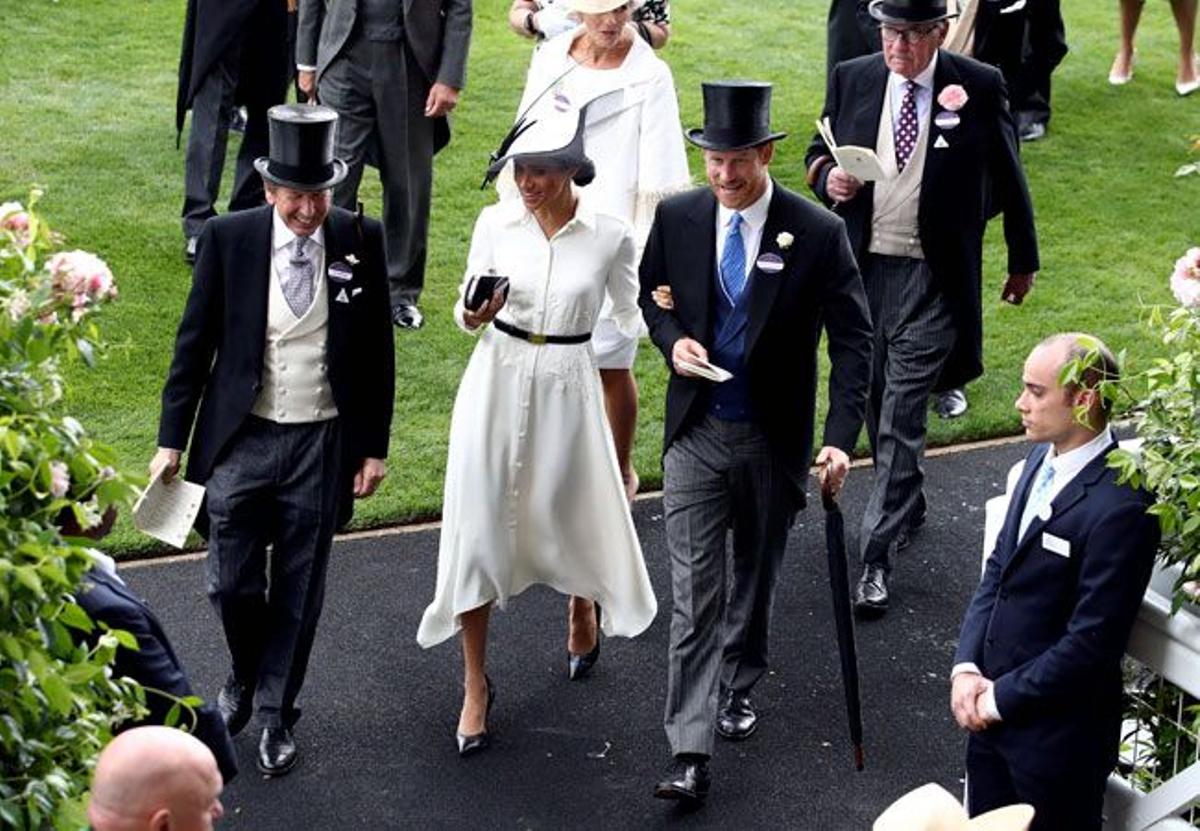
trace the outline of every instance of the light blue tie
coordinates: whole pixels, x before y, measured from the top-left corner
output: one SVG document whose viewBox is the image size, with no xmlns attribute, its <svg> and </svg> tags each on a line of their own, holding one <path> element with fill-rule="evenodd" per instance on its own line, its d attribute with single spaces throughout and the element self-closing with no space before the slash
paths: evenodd
<svg viewBox="0 0 1200 831">
<path fill-rule="evenodd" d="M 742 220 L 740 213 L 734 212 L 731 217 L 720 264 L 720 274 L 722 283 L 732 303 L 736 304 L 744 289 L 746 281 L 745 264 L 745 249 L 740 227 Z"/>
<path fill-rule="evenodd" d="M 1047 505 L 1054 478 L 1054 468 L 1049 460 L 1045 460 L 1040 469 L 1025 506 L 1020 523 L 1018 540 L 1023 538 L 1034 517 L 1038 515 Z"/>
</svg>

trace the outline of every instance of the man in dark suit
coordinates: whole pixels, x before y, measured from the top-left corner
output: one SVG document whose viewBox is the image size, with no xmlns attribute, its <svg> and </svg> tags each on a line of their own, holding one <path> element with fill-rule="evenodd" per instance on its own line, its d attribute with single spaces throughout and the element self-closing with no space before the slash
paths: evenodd
<svg viewBox="0 0 1200 831">
<path fill-rule="evenodd" d="M 127 631 L 137 639 L 137 650 L 118 647 L 113 664 L 113 676 L 132 678 L 146 689 L 146 705 L 150 713 L 144 720 L 120 724 L 120 731 L 143 725 L 162 725 L 175 700 L 189 697 L 194 694 L 186 673 L 159 621 L 145 602 L 129 589 L 105 557 L 86 574 L 76 601 L 95 623 L 102 623 L 110 628 Z M 211 702 L 194 709 L 194 724 L 185 713 L 180 722 L 211 750 L 226 784 L 237 774 L 238 768 L 234 751 L 227 728 L 216 707 Z"/>
<path fill-rule="evenodd" d="M 670 367 L 664 435 L 664 514 L 674 593 L 665 728 L 676 761 L 671 774 L 655 788 L 657 797 L 698 801 L 707 795 L 714 731 L 730 741 L 748 738 L 759 724 L 748 694 L 767 667 L 769 620 L 775 581 L 795 512 L 804 505 L 814 431 L 818 340 L 824 327 L 830 356 L 829 405 L 822 448 L 816 459 L 823 483 L 836 493 L 848 472 L 850 453 L 862 423 L 870 366 L 870 322 L 861 281 L 841 221 L 773 182 L 768 172 L 775 141 L 785 136 L 769 129 L 771 85 L 751 82 L 704 83 L 705 128 L 688 132 L 688 139 L 703 149 L 710 188 L 694 190 L 661 203 L 650 231 L 640 269 L 641 303 L 651 336 Z M 726 603 L 726 534 L 733 529 L 733 586 Z M 722 384 L 709 380 L 708 361 L 733 375 Z"/>
<path fill-rule="evenodd" d="M 1100 831 L 1105 780 L 1117 761 L 1122 695 L 1121 659 L 1149 577 L 1161 535 L 1156 517 L 1146 513 L 1153 497 L 1119 482 L 1106 457 L 1117 446 L 1108 425 L 1109 407 L 1097 388 L 1102 380 L 1117 381 L 1118 367 L 1109 349 L 1091 335 L 1067 334 L 1051 337 L 1034 349 L 1024 365 L 1023 390 L 1016 403 L 1027 436 L 1038 444 L 1010 478 L 1008 510 L 979 587 L 967 611 L 956 651 L 951 706 L 959 725 L 971 732 L 967 747 L 968 801 L 972 816 L 1008 804 L 1027 801 L 1037 809 L 1032 831 Z M 1082 362 L 1081 382 L 1063 387 L 1059 381 L 1063 367 L 1072 359 Z"/>
<path fill-rule="evenodd" d="M 837 63 L 857 57 L 878 52 L 881 47 L 878 28 L 874 20 L 867 12 L 868 0 L 831 0 L 827 23 L 827 53 L 826 57 L 827 77 Z"/>
<path fill-rule="evenodd" d="M 383 214 L 393 323 L 400 328 L 418 329 L 424 321 L 417 304 L 424 282 L 434 155 L 450 141 L 448 115 L 454 108 L 464 85 L 472 20 L 472 0 L 300 0 L 296 59 L 301 89 L 340 113 L 337 154 L 349 164 L 349 175 L 335 190 L 335 204 L 345 208 L 354 208 L 364 163 L 370 159 L 378 166 L 383 190 Z"/>
<path fill-rule="evenodd" d="M 944 388 L 959 387 L 982 373 L 981 296 L 982 242 L 992 203 L 1003 212 L 1010 274 L 1001 296 L 1018 304 L 1030 289 L 1038 264 L 1032 206 L 1017 153 L 1017 142 L 999 71 L 940 49 L 948 17 L 945 0 L 871 0 L 870 13 L 881 22 L 882 52 L 837 65 L 830 77 L 824 111 L 838 144 L 874 147 L 887 175 L 880 181 L 862 183 L 839 166 L 821 137 L 815 137 L 807 153 L 808 181 L 816 194 L 842 216 L 863 277 L 875 328 L 873 368 L 867 422 L 875 463 L 875 485 L 864 514 L 860 536 L 864 569 L 854 597 L 861 614 L 883 615 L 889 602 L 887 582 L 893 555 L 925 517 L 922 468 L 929 394 L 937 383 Z"/>
<path fill-rule="evenodd" d="M 253 166 L 254 159 L 265 154 L 268 148 L 267 109 L 284 101 L 289 76 L 288 25 L 288 0 L 188 0 L 180 62 L 176 117 L 177 132 L 182 132 L 187 110 L 193 111 L 185 163 L 185 197 L 182 212 L 185 260 L 194 262 L 197 239 L 206 220 L 214 215 L 224 164 L 228 131 L 237 106 L 246 105 L 247 119 L 240 147 L 229 207 L 230 212 L 263 205 L 263 185 Z"/>
<path fill-rule="evenodd" d="M 193 285 L 178 332 L 174 357 L 163 393 L 158 450 L 150 469 L 173 477 L 191 433 L 187 479 L 207 486 L 208 592 L 222 619 L 233 669 L 217 700 L 234 736 L 246 725 L 255 704 L 263 729 L 257 766 L 268 775 L 286 774 L 297 760 L 291 728 L 300 714 L 294 702 L 302 684 L 323 599 L 326 567 L 334 529 L 350 518 L 353 498 L 373 494 L 384 474 L 393 404 L 393 355 L 380 224 L 331 207 L 332 187 L 346 175 L 346 165 L 332 154 L 337 115 L 329 107 L 281 105 L 271 109 L 271 155 L 254 163 L 265 180 L 269 207 L 228 215 L 210 221 L 201 234 Z M 269 592 L 267 546 L 271 547 Z"/>
</svg>

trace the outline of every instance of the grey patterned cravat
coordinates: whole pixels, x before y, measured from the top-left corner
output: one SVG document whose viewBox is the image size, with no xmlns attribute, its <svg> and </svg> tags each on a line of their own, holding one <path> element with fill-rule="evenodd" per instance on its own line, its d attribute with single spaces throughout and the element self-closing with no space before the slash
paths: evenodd
<svg viewBox="0 0 1200 831">
<path fill-rule="evenodd" d="M 307 248 L 309 236 L 296 236 L 293 242 L 292 253 L 288 263 L 288 278 L 282 287 L 285 298 L 294 315 L 298 318 L 302 317 L 311 305 L 313 298 L 313 280 L 315 268 Z"/>
</svg>

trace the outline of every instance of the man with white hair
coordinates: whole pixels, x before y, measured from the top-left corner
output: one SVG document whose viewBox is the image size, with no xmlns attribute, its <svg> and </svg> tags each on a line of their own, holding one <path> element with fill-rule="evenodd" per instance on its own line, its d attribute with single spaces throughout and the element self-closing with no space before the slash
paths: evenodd
<svg viewBox="0 0 1200 831">
<path fill-rule="evenodd" d="M 202 742 L 182 730 L 157 726 L 134 728 L 119 735 L 101 753 L 95 770 L 87 812 L 90 825 L 96 831 L 207 831 L 224 815 L 220 799 L 222 780 L 214 756 Z"/>
</svg>

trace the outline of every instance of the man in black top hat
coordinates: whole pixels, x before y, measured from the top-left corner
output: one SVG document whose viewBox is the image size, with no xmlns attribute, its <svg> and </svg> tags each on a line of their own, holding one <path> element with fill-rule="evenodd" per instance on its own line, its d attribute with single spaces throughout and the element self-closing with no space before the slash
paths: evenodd
<svg viewBox="0 0 1200 831">
<path fill-rule="evenodd" d="M 708 763 L 716 734 L 733 741 L 749 738 L 759 723 L 749 692 L 767 668 L 769 621 L 774 586 L 795 512 L 804 505 L 814 432 L 818 340 L 824 327 L 830 356 L 829 409 L 817 463 L 835 491 L 842 485 L 863 419 L 870 367 L 870 321 L 863 288 L 841 221 L 774 182 L 768 173 L 775 142 L 786 135 L 769 129 L 771 85 L 753 82 L 704 83 L 705 126 L 686 135 L 703 150 L 709 185 L 661 202 L 640 264 L 640 301 L 653 341 L 664 354 L 669 369 L 664 438 L 664 513 L 674 596 L 664 725 L 676 764 L 654 793 L 660 798 L 702 801 L 709 789 Z M 726 535 L 733 537 L 733 572 L 726 574 Z M 723 383 L 713 365 L 733 374 Z"/>
<path fill-rule="evenodd" d="M 831 72 L 824 111 L 836 143 L 874 148 L 885 172 L 881 179 L 864 183 L 839 166 L 818 134 L 807 152 L 808 180 L 817 195 L 843 218 L 866 288 L 875 328 L 873 367 L 867 426 L 875 461 L 875 484 L 864 513 L 860 537 L 864 567 L 854 602 L 859 614 L 879 616 L 889 604 L 888 580 L 893 556 L 925 518 L 922 463 L 927 422 L 927 400 L 935 383 L 957 388 L 982 374 L 981 280 L 983 235 L 990 215 L 1003 211 L 1010 272 L 1001 295 L 1005 301 L 1019 304 L 1032 285 L 1039 264 L 1032 205 L 1017 152 L 1017 139 L 999 70 L 939 48 L 946 34 L 947 0 L 872 0 L 868 10 L 880 23 L 883 52 L 840 63 Z"/>
<path fill-rule="evenodd" d="M 296 705 L 323 600 L 326 565 L 334 529 L 350 519 L 353 498 L 371 495 L 384 475 L 393 403 L 393 354 L 381 226 L 331 206 L 331 188 L 346 175 L 346 165 L 332 154 L 337 115 L 327 107 L 282 104 L 270 110 L 270 156 L 254 162 L 264 180 L 269 206 L 216 218 L 205 225 L 199 241 L 193 284 L 177 335 L 175 353 L 163 392 L 157 453 L 150 471 L 170 480 L 179 470 L 181 452 L 192 435 L 186 479 L 207 486 L 207 503 L 199 529 L 208 536 L 208 592 L 224 626 L 233 668 L 217 702 L 234 736 L 246 725 L 255 707 L 263 728 L 257 766 L 267 775 L 284 775 L 297 761 L 291 730 L 300 713 Z"/>
</svg>

